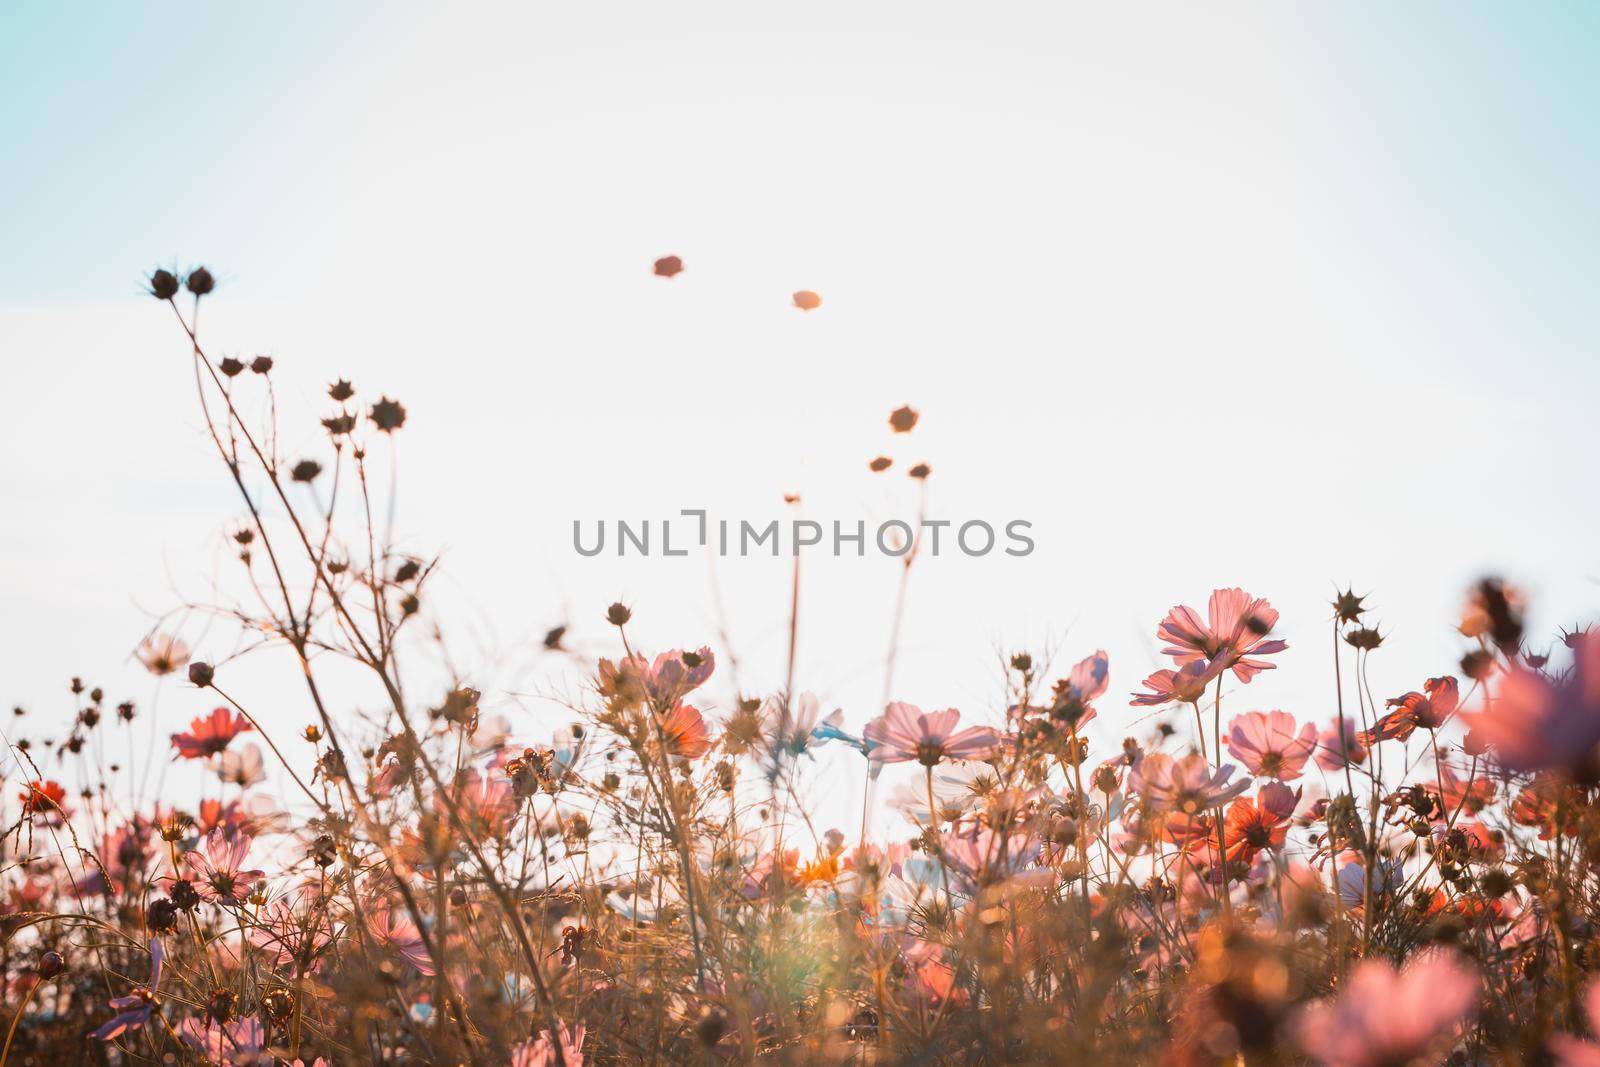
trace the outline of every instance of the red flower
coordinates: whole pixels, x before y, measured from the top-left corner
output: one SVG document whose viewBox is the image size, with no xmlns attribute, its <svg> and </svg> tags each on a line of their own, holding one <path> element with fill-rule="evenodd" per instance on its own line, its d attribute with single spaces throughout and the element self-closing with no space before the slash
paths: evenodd
<svg viewBox="0 0 1600 1067">
<path fill-rule="evenodd" d="M 215 708 L 208 716 L 197 717 L 192 721 L 188 733 L 172 734 L 172 743 L 180 758 L 189 759 L 207 758 L 223 752 L 237 735 L 254 729 L 245 717 L 229 711 L 226 707 Z"/>
<path fill-rule="evenodd" d="M 64 787 L 52 780 L 30 781 L 26 790 L 19 794 L 25 814 L 62 814 L 65 810 L 63 804 L 66 794 Z"/>
<path fill-rule="evenodd" d="M 1423 693 L 1412 691 L 1386 702 L 1392 710 L 1376 721 L 1371 729 L 1359 735 L 1360 742 L 1369 746 L 1379 741 L 1391 739 L 1405 740 L 1417 729 L 1437 730 L 1455 714 L 1459 704 L 1459 692 L 1457 680 L 1452 676 L 1427 679 Z"/>
</svg>

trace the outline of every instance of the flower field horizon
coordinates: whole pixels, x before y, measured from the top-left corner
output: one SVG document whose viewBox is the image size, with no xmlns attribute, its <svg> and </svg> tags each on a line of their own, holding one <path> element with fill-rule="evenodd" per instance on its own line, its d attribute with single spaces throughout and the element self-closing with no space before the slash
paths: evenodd
<svg viewBox="0 0 1600 1067">
<path fill-rule="evenodd" d="M 797 664 L 804 546 L 790 548 L 786 671 L 757 684 L 726 634 L 642 648 L 635 603 L 579 606 L 606 638 L 599 654 L 569 648 L 567 627 L 550 628 L 539 644 L 568 665 L 558 725 L 503 714 L 504 697 L 450 655 L 463 620 L 436 606 L 449 562 L 395 534 L 396 445 L 416 419 L 402 398 L 332 378 L 314 417 L 279 399 L 272 356 L 230 356 L 201 332 L 202 312 L 228 294 L 209 269 L 148 274 L 152 310 L 177 321 L 173 361 L 154 371 L 193 391 L 191 416 L 235 500 L 205 599 L 181 599 L 127 644 L 157 690 L 149 703 L 71 679 L 71 710 L 18 708 L 6 735 L 1 1062 L 239 1064 L 906 1064 L 1101 1063 L 1398 1065 L 1600 1062 L 1600 816 L 1600 638 L 1586 616 L 1553 633 L 1533 630 L 1529 594 L 1499 575 L 1465 576 L 1451 655 L 1394 690 L 1373 681 L 1393 636 L 1353 586 L 1331 592 L 1322 618 L 1293 620 L 1327 655 L 1316 707 L 1264 707 L 1255 696 L 1292 644 L 1270 590 L 1225 585 L 1149 620 L 1150 661 L 1115 664 L 1093 634 L 1001 652 L 997 698 L 911 704 L 896 685 L 906 599 L 939 543 L 924 525 L 881 543 L 899 577 L 897 601 L 883 607 L 882 701 L 859 719 L 816 693 Z M 265 661 L 295 693 L 305 721 L 287 731 L 254 666 Z M 815 770 L 824 757 L 860 787 L 860 810 L 844 812 Z M 864 461 L 924 492 L 934 470 L 880 455 Z M 915 440 L 921 415 L 911 404 L 883 413 L 892 440 Z M 198 712 L 145 725 L 170 691 Z M 796 290 L 794 314 L 823 313 L 825 295 Z M 684 261 L 665 255 L 651 269 L 668 285 Z"/>
</svg>

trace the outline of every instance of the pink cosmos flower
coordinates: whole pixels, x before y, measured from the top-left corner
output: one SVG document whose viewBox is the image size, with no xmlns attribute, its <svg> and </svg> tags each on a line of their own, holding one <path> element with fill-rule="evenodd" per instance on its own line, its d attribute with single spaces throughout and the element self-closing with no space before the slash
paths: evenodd
<svg viewBox="0 0 1600 1067">
<path fill-rule="evenodd" d="M 1579 770 L 1591 763 L 1596 745 L 1600 743 L 1600 633 L 1581 633 L 1570 639 L 1575 662 L 1570 672 L 1555 682 L 1539 672 L 1513 666 L 1502 678 L 1497 695 L 1480 714 L 1472 716 L 1474 732 L 1491 747 L 1498 762 L 1513 771 L 1536 771 L 1546 769 Z"/>
<path fill-rule="evenodd" d="M 1455 714 L 1459 704 L 1459 689 L 1457 680 L 1451 675 L 1426 680 L 1423 693 L 1412 691 L 1400 697 L 1390 699 L 1385 703 L 1391 710 L 1375 722 L 1371 729 L 1359 735 L 1361 742 L 1369 746 L 1378 742 L 1391 739 L 1405 740 L 1417 729 L 1438 730 Z"/>
<path fill-rule="evenodd" d="M 1442 1050 L 1455 1039 L 1462 1024 L 1476 1012 L 1480 990 L 1479 976 L 1451 954 L 1433 951 L 1417 957 L 1401 972 L 1385 961 L 1370 958 L 1357 965 L 1337 998 L 1312 1005 L 1302 1013 L 1297 1026 L 1298 1043 L 1314 1062 L 1331 1067 L 1368 1067 L 1411 1062 L 1431 1053 L 1430 1062 L 1443 1062 Z"/>
<path fill-rule="evenodd" d="M 1585 1041 L 1573 1035 L 1561 1034 L 1549 1039 L 1549 1050 L 1555 1056 L 1558 1067 L 1600 1067 L 1600 1043 Z M 1584 998 L 1584 1011 L 1592 1033 L 1600 1036 L 1600 981 L 1594 981 L 1589 987 Z"/>
<path fill-rule="evenodd" d="M 171 740 L 179 758 L 190 759 L 208 758 L 223 752 L 237 735 L 253 729 L 248 720 L 226 708 L 220 707 L 215 709 L 207 716 L 198 717 L 193 720 L 187 733 L 172 734 Z"/>
<path fill-rule="evenodd" d="M 317 883 L 305 883 L 272 901 L 260 914 L 250 932 L 251 943 L 264 950 L 275 966 L 282 968 L 294 967 L 296 976 L 317 968 L 320 956 L 335 940 L 336 930 L 326 898 Z"/>
<path fill-rule="evenodd" d="M 1360 732 L 1348 718 L 1344 722 L 1343 738 L 1340 734 L 1339 724 L 1337 720 L 1318 736 L 1316 758 L 1319 767 L 1330 771 L 1342 769 L 1346 763 L 1361 765 L 1367 757 L 1367 748 L 1361 744 L 1359 737 Z"/>
<path fill-rule="evenodd" d="M 1210 597 L 1206 621 L 1202 622 L 1197 612 L 1188 606 L 1175 606 L 1158 627 L 1157 636 L 1169 644 L 1162 651 L 1181 665 L 1200 660 L 1221 660 L 1223 669 L 1232 669 L 1239 682 L 1248 683 L 1257 673 L 1275 666 L 1256 657 L 1284 651 L 1289 646 L 1281 640 L 1265 640 L 1280 616 L 1265 598 L 1254 598 L 1239 588 L 1215 590 Z"/>
<path fill-rule="evenodd" d="M 1029 834 L 1009 834 L 998 832 L 987 826 L 979 826 L 967 832 L 943 834 L 941 838 L 941 853 L 949 874 L 952 892 L 961 898 L 975 899 L 981 891 L 1002 893 L 1007 889 L 1055 882 L 1055 871 L 1037 865 L 1042 849 L 1041 842 Z"/>
<path fill-rule="evenodd" d="M 255 1062 L 265 1045 L 266 1033 L 260 1021 L 249 1017 L 235 1019 L 223 1025 L 208 1019 L 191 1016 L 183 1020 L 178 1029 L 179 1037 L 198 1052 L 207 1063 L 227 1064 L 237 1062 L 246 1063 Z"/>
<path fill-rule="evenodd" d="M 381 905 L 367 916 L 368 927 L 375 938 L 398 953 L 406 962 L 424 975 L 431 976 L 435 974 L 435 968 L 425 943 L 417 926 L 408 916 L 396 912 L 386 905 Z"/>
<path fill-rule="evenodd" d="M 512 1049 L 511 1067 L 552 1067 L 558 1062 L 550 1031 L 542 1031 L 537 1039 L 521 1043 Z M 571 1027 L 564 1027 L 559 1036 L 562 1058 L 568 1067 L 582 1067 L 584 1059 L 581 1049 L 585 1033 L 585 1026 L 581 1023 Z"/>
<path fill-rule="evenodd" d="M 643 656 L 636 653 L 617 661 L 601 660 L 599 669 L 602 693 L 633 703 L 645 698 L 661 707 L 671 707 L 692 691 L 705 683 L 713 673 L 715 665 L 714 655 L 709 648 L 703 647 L 696 651 L 674 650 L 662 653 L 651 663 Z"/>
<path fill-rule="evenodd" d="M 452 813 L 475 832 L 498 835 L 521 810 L 520 802 L 515 796 L 512 783 L 504 777 L 482 775 L 473 767 L 458 775 L 447 793 L 435 794 L 434 809 L 447 820 L 451 820 Z"/>
<path fill-rule="evenodd" d="M 118 1014 L 94 1031 L 92 1036 L 98 1040 L 111 1041 L 125 1033 L 142 1027 L 160 1008 L 159 988 L 163 971 L 164 949 L 161 939 L 152 939 L 149 948 L 151 974 L 148 984 L 135 987 L 128 995 L 111 999 L 110 1005 Z"/>
<path fill-rule="evenodd" d="M 1131 706 L 1158 706 L 1176 702 L 1194 703 L 1201 699 L 1210 684 L 1224 669 L 1223 659 L 1209 660 L 1194 660 L 1185 664 L 1179 670 L 1163 669 L 1152 673 L 1142 683 L 1150 692 L 1132 694 Z"/>
<path fill-rule="evenodd" d="M 953 708 L 927 714 L 909 703 L 897 702 L 889 704 L 884 715 L 868 723 L 864 732 L 870 759 L 877 764 L 914 760 L 930 768 L 945 759 L 982 759 L 990 755 L 998 743 L 998 734 L 992 728 L 977 726 L 955 731 L 961 713 Z"/>
<path fill-rule="evenodd" d="M 1075 728 L 1083 725 L 1094 718 L 1096 712 L 1091 703 L 1106 692 L 1109 676 L 1109 658 L 1105 650 L 1097 650 L 1094 654 L 1075 665 L 1066 677 L 1055 685 L 1052 695 L 1051 716 Z"/>
<path fill-rule="evenodd" d="M 236 905 L 243 903 L 257 886 L 266 880 L 263 870 L 244 870 L 243 866 L 253 840 L 245 834 L 228 834 L 220 829 L 210 832 L 203 846 L 186 854 L 185 861 L 197 891 L 203 899 L 219 904 Z"/>
<path fill-rule="evenodd" d="M 1308 723 L 1298 729 L 1293 715 L 1280 711 L 1251 712 L 1235 717 L 1230 724 L 1228 751 L 1253 774 L 1263 774 L 1286 782 L 1300 777 L 1316 746 L 1317 732 L 1313 724 Z"/>
<path fill-rule="evenodd" d="M 1178 758 L 1162 753 L 1150 753 L 1141 757 L 1131 770 L 1128 791 L 1138 793 L 1154 810 L 1191 815 L 1221 806 L 1244 792 L 1250 785 L 1248 778 L 1229 784 L 1235 768 L 1230 764 L 1213 772 L 1204 755 L 1194 754 Z"/>
</svg>

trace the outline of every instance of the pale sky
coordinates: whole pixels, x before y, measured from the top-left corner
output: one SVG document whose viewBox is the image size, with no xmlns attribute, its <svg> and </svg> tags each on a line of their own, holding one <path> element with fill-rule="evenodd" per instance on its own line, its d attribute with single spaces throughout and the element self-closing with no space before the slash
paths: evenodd
<svg viewBox="0 0 1600 1067">
<path fill-rule="evenodd" d="M 1108 744 L 1133 728 L 1125 697 L 1159 663 L 1152 632 L 1167 607 L 1237 583 L 1278 605 L 1290 651 L 1231 705 L 1332 716 L 1326 604 L 1336 581 L 1369 592 L 1392 642 L 1372 663 L 1379 700 L 1453 668 L 1461 644 L 1449 631 L 1467 583 L 1492 568 L 1530 589 L 1538 632 L 1591 617 L 1600 567 L 1594 482 L 1600 136 L 1595 127 L 1600 9 L 1584 4 L 1247 5 L 1209 11 L 1183 4 L 631 4 L 280 6 L 160 13 L 118 5 L 8 7 L 0 17 L 0 247 L 0 672 L 7 701 L 65 717 L 72 674 L 148 704 L 149 682 L 127 657 L 155 613 L 201 598 L 237 504 L 199 429 L 181 334 L 138 285 L 154 265 L 207 263 L 222 281 L 202 324 L 219 353 L 273 353 L 285 442 L 317 456 L 326 383 L 341 376 L 406 403 L 398 524 L 409 548 L 446 551 L 441 610 L 459 655 L 501 691 L 576 684 L 528 642 L 567 619 L 582 651 L 614 653 L 599 613 L 618 596 L 634 604 L 645 647 L 717 643 L 707 560 L 580 558 L 570 548 L 573 519 L 662 517 L 693 506 L 731 520 L 783 517 L 783 493 L 799 491 L 815 519 L 911 517 L 910 462 L 931 461 L 930 512 L 946 518 L 1033 521 L 1034 556 L 925 559 L 914 575 L 895 696 L 989 720 L 997 712 L 996 652 L 1059 642 L 1064 662 L 1108 648 L 1113 680 L 1099 723 Z M 806 562 L 798 677 L 860 724 L 877 710 L 898 564 L 873 557 Z M 717 573 L 748 689 L 782 685 L 788 561 L 725 560 Z M 295 680 L 272 666 L 239 677 L 269 719 L 294 730 L 310 716 Z M 171 733 L 209 703 L 171 687 L 155 729 Z M 516 726 L 538 737 L 566 715 L 528 700 Z M 885 416 L 904 402 L 924 415 L 913 436 L 890 441 Z M 669 252 L 688 266 L 670 283 L 648 269 Z M 799 287 L 825 298 L 810 316 L 788 305 Z M 876 477 L 865 463 L 892 446 L 898 466 Z"/>
</svg>

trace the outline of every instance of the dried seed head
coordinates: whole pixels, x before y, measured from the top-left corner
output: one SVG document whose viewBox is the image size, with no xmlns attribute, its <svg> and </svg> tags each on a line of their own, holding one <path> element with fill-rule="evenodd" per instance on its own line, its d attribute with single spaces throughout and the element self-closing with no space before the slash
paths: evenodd
<svg viewBox="0 0 1600 1067">
<path fill-rule="evenodd" d="M 911 478 L 919 480 L 925 480 L 931 473 L 931 466 L 925 462 L 916 465 L 907 472 Z"/>
<path fill-rule="evenodd" d="M 170 884 L 169 894 L 172 904 L 181 909 L 187 911 L 195 909 L 201 902 L 198 892 L 190 881 L 186 879 L 179 879 Z"/>
<path fill-rule="evenodd" d="M 230 378 L 235 377 L 241 373 L 245 368 L 242 362 L 232 357 L 226 357 L 219 362 L 218 367 L 222 374 Z"/>
<path fill-rule="evenodd" d="M 157 899 L 150 904 L 146 912 L 146 924 L 150 931 L 157 933 L 165 933 L 176 927 L 178 919 L 178 908 L 170 899 L 162 897 Z"/>
<path fill-rule="evenodd" d="M 406 411 L 398 401 L 383 397 L 370 409 L 369 418 L 382 432 L 391 433 L 402 427 L 406 417 Z"/>
<path fill-rule="evenodd" d="M 908 405 L 904 405 L 891 413 L 889 417 L 889 423 L 893 432 L 898 433 L 909 433 L 915 426 L 919 419 L 919 413 Z"/>
<path fill-rule="evenodd" d="M 57 951 L 49 950 L 42 954 L 39 960 L 37 970 L 40 977 L 45 980 L 53 979 L 63 971 L 65 966 L 64 959 Z"/>
<path fill-rule="evenodd" d="M 322 470 L 321 464 L 314 459 L 305 459 L 296 463 L 291 470 L 291 477 L 296 482 L 309 483 L 319 476 Z"/>
<path fill-rule="evenodd" d="M 1355 623 L 1366 610 L 1363 606 L 1364 596 L 1358 596 L 1353 593 L 1353 589 L 1349 589 L 1344 592 L 1338 594 L 1333 602 L 1337 620 L 1344 623 Z"/>
<path fill-rule="evenodd" d="M 346 402 L 354 396 L 354 390 L 352 385 L 349 381 L 341 379 L 330 386 L 328 392 L 329 397 L 337 402 Z"/>
<path fill-rule="evenodd" d="M 669 279 L 682 272 L 684 268 L 683 260 L 678 255 L 670 255 L 658 259 L 654 262 L 653 271 L 655 275 Z"/>
<path fill-rule="evenodd" d="M 1360 627 L 1347 632 L 1345 639 L 1348 644 L 1359 650 L 1371 651 L 1381 646 L 1383 637 L 1377 629 L 1369 627 Z"/>
<path fill-rule="evenodd" d="M 209 270 L 202 266 L 196 268 L 189 273 L 185 283 L 188 290 L 197 297 L 206 295 L 213 291 L 215 286 L 215 279 Z"/>
<path fill-rule="evenodd" d="M 150 293 L 159 300 L 172 300 L 179 291 L 180 285 L 178 278 L 172 273 L 163 269 L 157 269 L 150 275 L 148 280 Z"/>
<path fill-rule="evenodd" d="M 273 366 L 273 359 L 269 356 L 262 355 L 254 358 L 250 365 L 250 369 L 255 373 L 259 375 L 265 375 L 269 373 Z"/>
<path fill-rule="evenodd" d="M 211 665 L 202 661 L 194 661 L 189 665 L 188 674 L 190 682 L 197 687 L 206 688 L 211 685 L 214 677 L 214 671 Z"/>
<path fill-rule="evenodd" d="M 225 1023 L 232 1019 L 238 999 L 237 993 L 229 989 L 220 988 L 210 991 L 205 1008 L 206 1015 L 213 1020 L 220 1023 Z"/>
<path fill-rule="evenodd" d="M 879 473 L 890 468 L 893 462 L 891 458 L 881 455 L 869 461 L 869 470 L 875 473 Z"/>
<path fill-rule="evenodd" d="M 631 619 L 631 610 L 620 602 L 615 602 L 607 608 L 606 621 L 612 625 L 620 627 L 626 625 Z"/>
<path fill-rule="evenodd" d="M 270 990 L 262 997 L 261 1004 L 263 1010 L 274 1023 L 281 1024 L 292 1018 L 295 1005 L 295 995 L 290 989 L 279 987 Z"/>
</svg>

